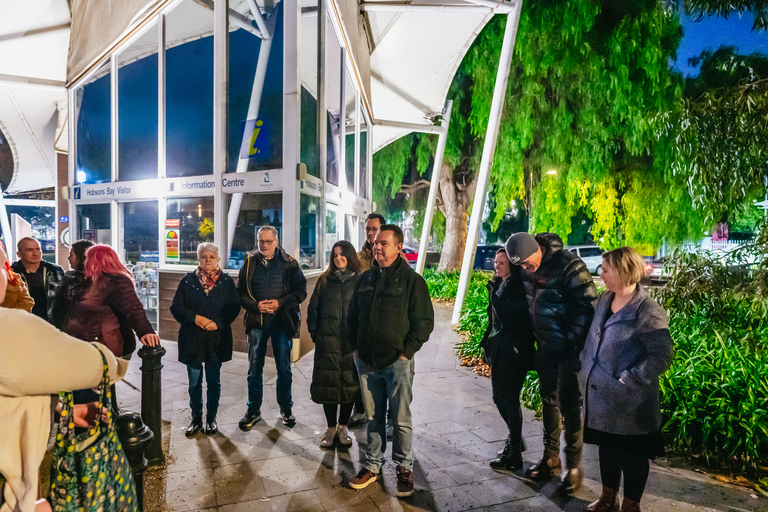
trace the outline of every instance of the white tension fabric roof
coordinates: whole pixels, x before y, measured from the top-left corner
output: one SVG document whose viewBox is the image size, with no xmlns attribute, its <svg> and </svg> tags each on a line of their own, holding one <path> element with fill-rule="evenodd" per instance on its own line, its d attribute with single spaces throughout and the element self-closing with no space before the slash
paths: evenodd
<svg viewBox="0 0 768 512">
<path fill-rule="evenodd" d="M 54 186 L 56 163 L 54 147 L 56 139 L 59 110 L 66 112 L 66 63 L 70 34 L 70 12 L 67 0 L 1 0 L 0 5 L 0 111 L 0 129 L 8 143 L 13 157 L 13 175 L 7 193 L 20 193 Z M 60 141 L 64 146 L 58 148 L 66 151 L 66 135 Z"/>
<path fill-rule="evenodd" d="M 65 106 L 64 82 L 72 83 L 157 9 L 171 3 L 167 0 L 71 0 L 71 16 L 68 0 L 1 0 L 3 13 L 0 28 L 0 126 L 14 153 L 14 177 L 8 191 L 13 193 L 53 186 L 55 174 L 54 142 L 56 138 L 57 108 Z M 414 130 L 428 131 L 434 119 L 442 113 L 450 84 L 463 57 L 479 32 L 495 13 L 510 13 L 514 4 L 492 0 L 414 0 L 410 2 L 382 0 L 330 0 L 328 10 L 341 27 L 359 73 L 367 110 L 373 116 L 373 151 Z M 250 17 L 247 0 L 230 0 L 230 8 Z M 66 152 L 66 130 L 59 121 L 61 136 L 57 148 Z M 317 3 L 305 0 L 300 3 L 308 11 Z M 311 84 L 313 77 L 302 76 L 302 81 Z"/>
</svg>

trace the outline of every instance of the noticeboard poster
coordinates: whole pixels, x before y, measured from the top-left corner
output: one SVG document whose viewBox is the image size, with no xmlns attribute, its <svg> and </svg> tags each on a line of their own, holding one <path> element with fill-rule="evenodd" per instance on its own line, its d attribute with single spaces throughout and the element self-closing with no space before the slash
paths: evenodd
<svg viewBox="0 0 768 512">
<path fill-rule="evenodd" d="M 165 244 L 166 256 L 166 262 L 180 262 L 180 230 L 177 228 L 166 228 Z"/>
</svg>

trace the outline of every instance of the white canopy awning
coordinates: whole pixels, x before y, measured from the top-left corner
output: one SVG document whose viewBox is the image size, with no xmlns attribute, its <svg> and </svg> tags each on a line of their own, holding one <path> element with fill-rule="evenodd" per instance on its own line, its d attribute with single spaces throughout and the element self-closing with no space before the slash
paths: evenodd
<svg viewBox="0 0 768 512">
<path fill-rule="evenodd" d="M 20 2 L 3 2 L 3 15 L 0 19 L 0 126 L 13 154 L 13 169 L 10 184 L 6 184 L 8 193 L 16 193 L 51 187 L 55 184 L 55 158 L 54 145 L 59 107 L 65 107 L 66 93 L 64 86 L 70 31 L 70 11 L 66 0 L 27 0 Z"/>
</svg>

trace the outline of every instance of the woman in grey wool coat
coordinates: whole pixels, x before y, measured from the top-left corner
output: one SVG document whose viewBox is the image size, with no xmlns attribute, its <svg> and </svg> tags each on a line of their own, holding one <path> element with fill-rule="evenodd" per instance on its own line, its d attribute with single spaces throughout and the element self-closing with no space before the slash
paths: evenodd
<svg viewBox="0 0 768 512">
<path fill-rule="evenodd" d="M 333 244 L 331 261 L 328 268 L 318 279 L 309 303 L 307 315 L 307 327 L 315 344 L 314 365 L 310 392 L 313 402 L 323 405 L 328 427 L 321 439 L 320 446 L 324 448 L 332 448 L 337 438 L 340 445 L 348 447 L 353 443 L 348 431 L 348 425 L 352 411 L 355 397 L 359 393 L 360 385 L 353 354 L 354 349 L 349 343 L 347 333 L 347 315 L 361 267 L 361 263 L 353 246 L 348 241 L 340 241 Z"/>
<path fill-rule="evenodd" d="M 585 419 L 584 443 L 598 444 L 600 469 L 603 488 L 600 498 L 584 510 L 590 512 L 640 512 L 639 504 L 649 475 L 649 460 L 665 454 L 660 430 L 661 420 L 659 389 L 659 378 L 672 364 L 673 350 L 666 312 L 647 293 L 639 284 L 644 274 L 645 263 L 637 252 L 625 246 L 603 254 L 602 277 L 607 288 L 599 298 L 594 318 L 581 357 L 582 367 L 586 380 L 584 399 Z M 617 493 L 623 473 L 624 479 L 624 499 L 620 509 Z"/>
</svg>

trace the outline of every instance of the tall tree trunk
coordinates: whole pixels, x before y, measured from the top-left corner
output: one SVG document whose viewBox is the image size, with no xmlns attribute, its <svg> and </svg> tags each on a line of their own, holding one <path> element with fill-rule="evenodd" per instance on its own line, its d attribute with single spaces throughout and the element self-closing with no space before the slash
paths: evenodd
<svg viewBox="0 0 768 512">
<path fill-rule="evenodd" d="M 469 207 L 472 201 L 476 183 L 476 176 L 467 181 L 467 174 L 462 174 L 460 178 L 448 165 L 443 165 L 440 173 L 439 189 L 441 201 L 440 208 L 446 219 L 446 228 L 445 239 L 438 267 L 439 271 L 457 270 L 461 268 L 468 233 Z"/>
</svg>

